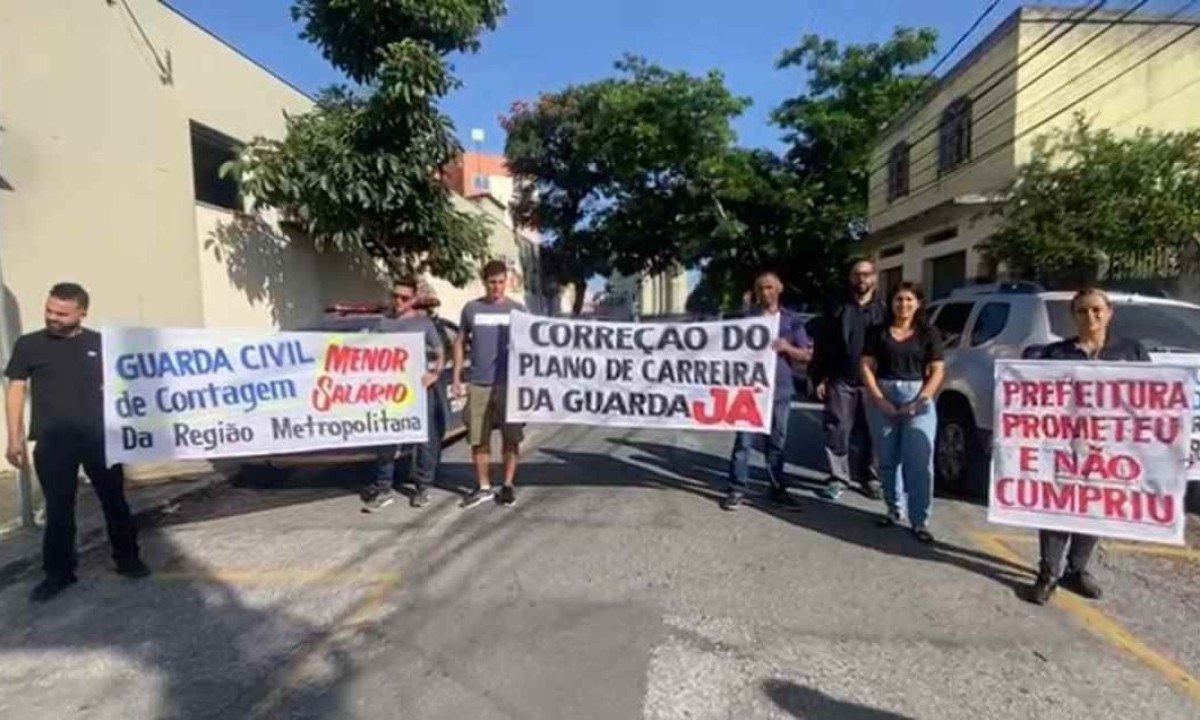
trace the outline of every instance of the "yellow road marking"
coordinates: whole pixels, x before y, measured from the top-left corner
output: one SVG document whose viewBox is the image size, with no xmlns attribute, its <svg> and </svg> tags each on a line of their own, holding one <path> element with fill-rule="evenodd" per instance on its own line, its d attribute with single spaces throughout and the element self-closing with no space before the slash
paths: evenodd
<svg viewBox="0 0 1200 720">
<path fill-rule="evenodd" d="M 1196 548 L 1161 545 L 1123 541 L 1112 541 L 1106 540 L 1103 545 L 1104 549 L 1125 553 L 1148 556 L 1187 560 L 1200 563 L 1200 549 Z M 991 533 L 980 533 L 1002 543 L 1033 544 L 1037 542 L 1037 536 L 1029 534 Z"/>
<path fill-rule="evenodd" d="M 1157 671 L 1196 703 L 1200 705 L 1200 680 L 1170 659 L 1155 650 L 1115 620 L 1093 605 L 1071 593 L 1057 592 L 1052 599 L 1054 605 L 1074 615 L 1089 631 Z M 976 532 L 972 534 L 973 540 L 986 551 L 1006 561 L 1028 568 L 1018 554 L 1005 544 L 1014 536 Z"/>
<path fill-rule="evenodd" d="M 399 581 L 399 574 L 362 571 L 343 571 L 324 569 L 295 569 L 226 568 L 191 572 L 158 572 L 154 577 L 161 581 L 214 583 L 240 585 L 326 585 L 394 583 Z"/>
<path fill-rule="evenodd" d="M 333 655 L 334 651 L 351 639 L 364 626 L 375 620 L 379 609 L 387 595 L 401 583 L 400 573 L 373 574 L 377 580 L 371 590 L 349 609 L 340 621 L 336 622 L 331 632 L 292 657 L 282 682 L 278 683 L 251 711 L 250 718 L 260 718 L 273 716 L 279 707 L 293 691 L 312 679 L 319 678 L 327 669 L 325 660 Z M 364 577 L 364 574 L 334 572 L 327 575 L 334 578 L 351 577 Z"/>
</svg>

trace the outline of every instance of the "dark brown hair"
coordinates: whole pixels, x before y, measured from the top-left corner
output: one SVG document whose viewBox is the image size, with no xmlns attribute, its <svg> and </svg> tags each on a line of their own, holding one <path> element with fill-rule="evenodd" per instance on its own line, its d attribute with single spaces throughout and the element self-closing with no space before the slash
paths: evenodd
<svg viewBox="0 0 1200 720">
<path fill-rule="evenodd" d="M 908 292 L 914 295 L 918 302 L 919 306 L 914 317 L 913 325 L 916 330 L 923 332 L 927 329 L 926 306 L 925 294 L 921 284 L 911 281 L 903 281 L 890 291 L 888 295 L 887 311 L 887 322 L 889 326 L 895 321 L 894 302 L 896 297 L 902 292 Z"/>
<path fill-rule="evenodd" d="M 508 266 L 506 262 L 502 260 L 496 259 L 490 261 L 484 265 L 481 274 L 481 278 L 486 281 L 488 278 L 499 275 L 503 275 L 507 276 Z"/>
<path fill-rule="evenodd" d="M 81 285 L 70 282 L 61 282 L 53 286 L 50 291 L 50 297 L 60 300 L 71 301 L 75 302 L 81 310 L 87 310 L 90 303 L 90 298 L 88 293 Z"/>
</svg>

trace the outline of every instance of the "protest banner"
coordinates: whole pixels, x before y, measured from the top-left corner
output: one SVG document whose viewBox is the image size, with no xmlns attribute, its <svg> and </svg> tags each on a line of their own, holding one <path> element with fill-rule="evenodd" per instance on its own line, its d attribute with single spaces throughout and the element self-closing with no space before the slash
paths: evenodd
<svg viewBox="0 0 1200 720">
<path fill-rule="evenodd" d="M 1188 477 L 1191 482 L 1200 481 L 1200 354 L 1155 353 L 1151 353 L 1152 360 L 1157 363 L 1189 366 L 1193 368 L 1196 381 L 1196 392 L 1193 398 L 1193 409 L 1195 413 L 1192 420 L 1190 444 Z"/>
<path fill-rule="evenodd" d="M 556 423 L 671 429 L 770 432 L 776 353 L 770 346 L 778 333 L 778 316 L 703 323 L 620 323 L 537 317 L 522 313 L 512 314 L 507 409 L 509 422 Z"/>
<path fill-rule="evenodd" d="M 427 436 L 426 397 L 419 380 L 426 364 L 421 334 L 353 334 L 245 332 L 205 329 L 112 328 L 103 330 L 105 446 L 109 463 L 255 456 L 337 448 L 424 442 Z"/>
<path fill-rule="evenodd" d="M 1185 491 L 1195 375 L 1189 368 L 1131 363 L 1072 363 L 1002 360 L 996 362 L 994 445 L 988 519 L 996 523 L 1161 543 L 1183 544 L 1185 516 L 1183 497 Z"/>
</svg>

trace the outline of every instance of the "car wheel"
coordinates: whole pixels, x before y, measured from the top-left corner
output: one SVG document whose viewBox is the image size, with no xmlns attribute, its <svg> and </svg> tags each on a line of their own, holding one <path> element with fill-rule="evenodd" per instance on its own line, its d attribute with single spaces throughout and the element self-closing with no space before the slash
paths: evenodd
<svg viewBox="0 0 1200 720">
<path fill-rule="evenodd" d="M 945 493 L 976 498 L 986 496 L 986 453 L 971 414 L 960 402 L 952 402 L 939 409 L 939 420 L 935 446 L 934 468 L 935 472 L 935 487 Z"/>
</svg>

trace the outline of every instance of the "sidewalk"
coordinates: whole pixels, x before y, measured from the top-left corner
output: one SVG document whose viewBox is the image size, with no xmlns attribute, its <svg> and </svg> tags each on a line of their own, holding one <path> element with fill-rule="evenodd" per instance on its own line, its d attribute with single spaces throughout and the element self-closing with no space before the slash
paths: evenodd
<svg viewBox="0 0 1200 720">
<path fill-rule="evenodd" d="M 141 523 L 161 512 L 168 511 L 173 503 L 183 497 L 225 483 L 228 476 L 210 467 L 175 464 L 139 467 L 127 480 L 127 498 L 135 518 Z M 16 477 L 15 473 L 0 477 L 0 485 L 4 491 L 0 500 L 0 586 L 39 567 L 42 531 L 40 512 L 41 498 L 35 487 L 36 505 L 39 511 L 39 526 L 27 529 L 20 528 Z M 96 545 L 106 543 L 103 515 L 91 486 L 81 479 L 77 504 L 78 549 L 81 554 Z"/>
</svg>

